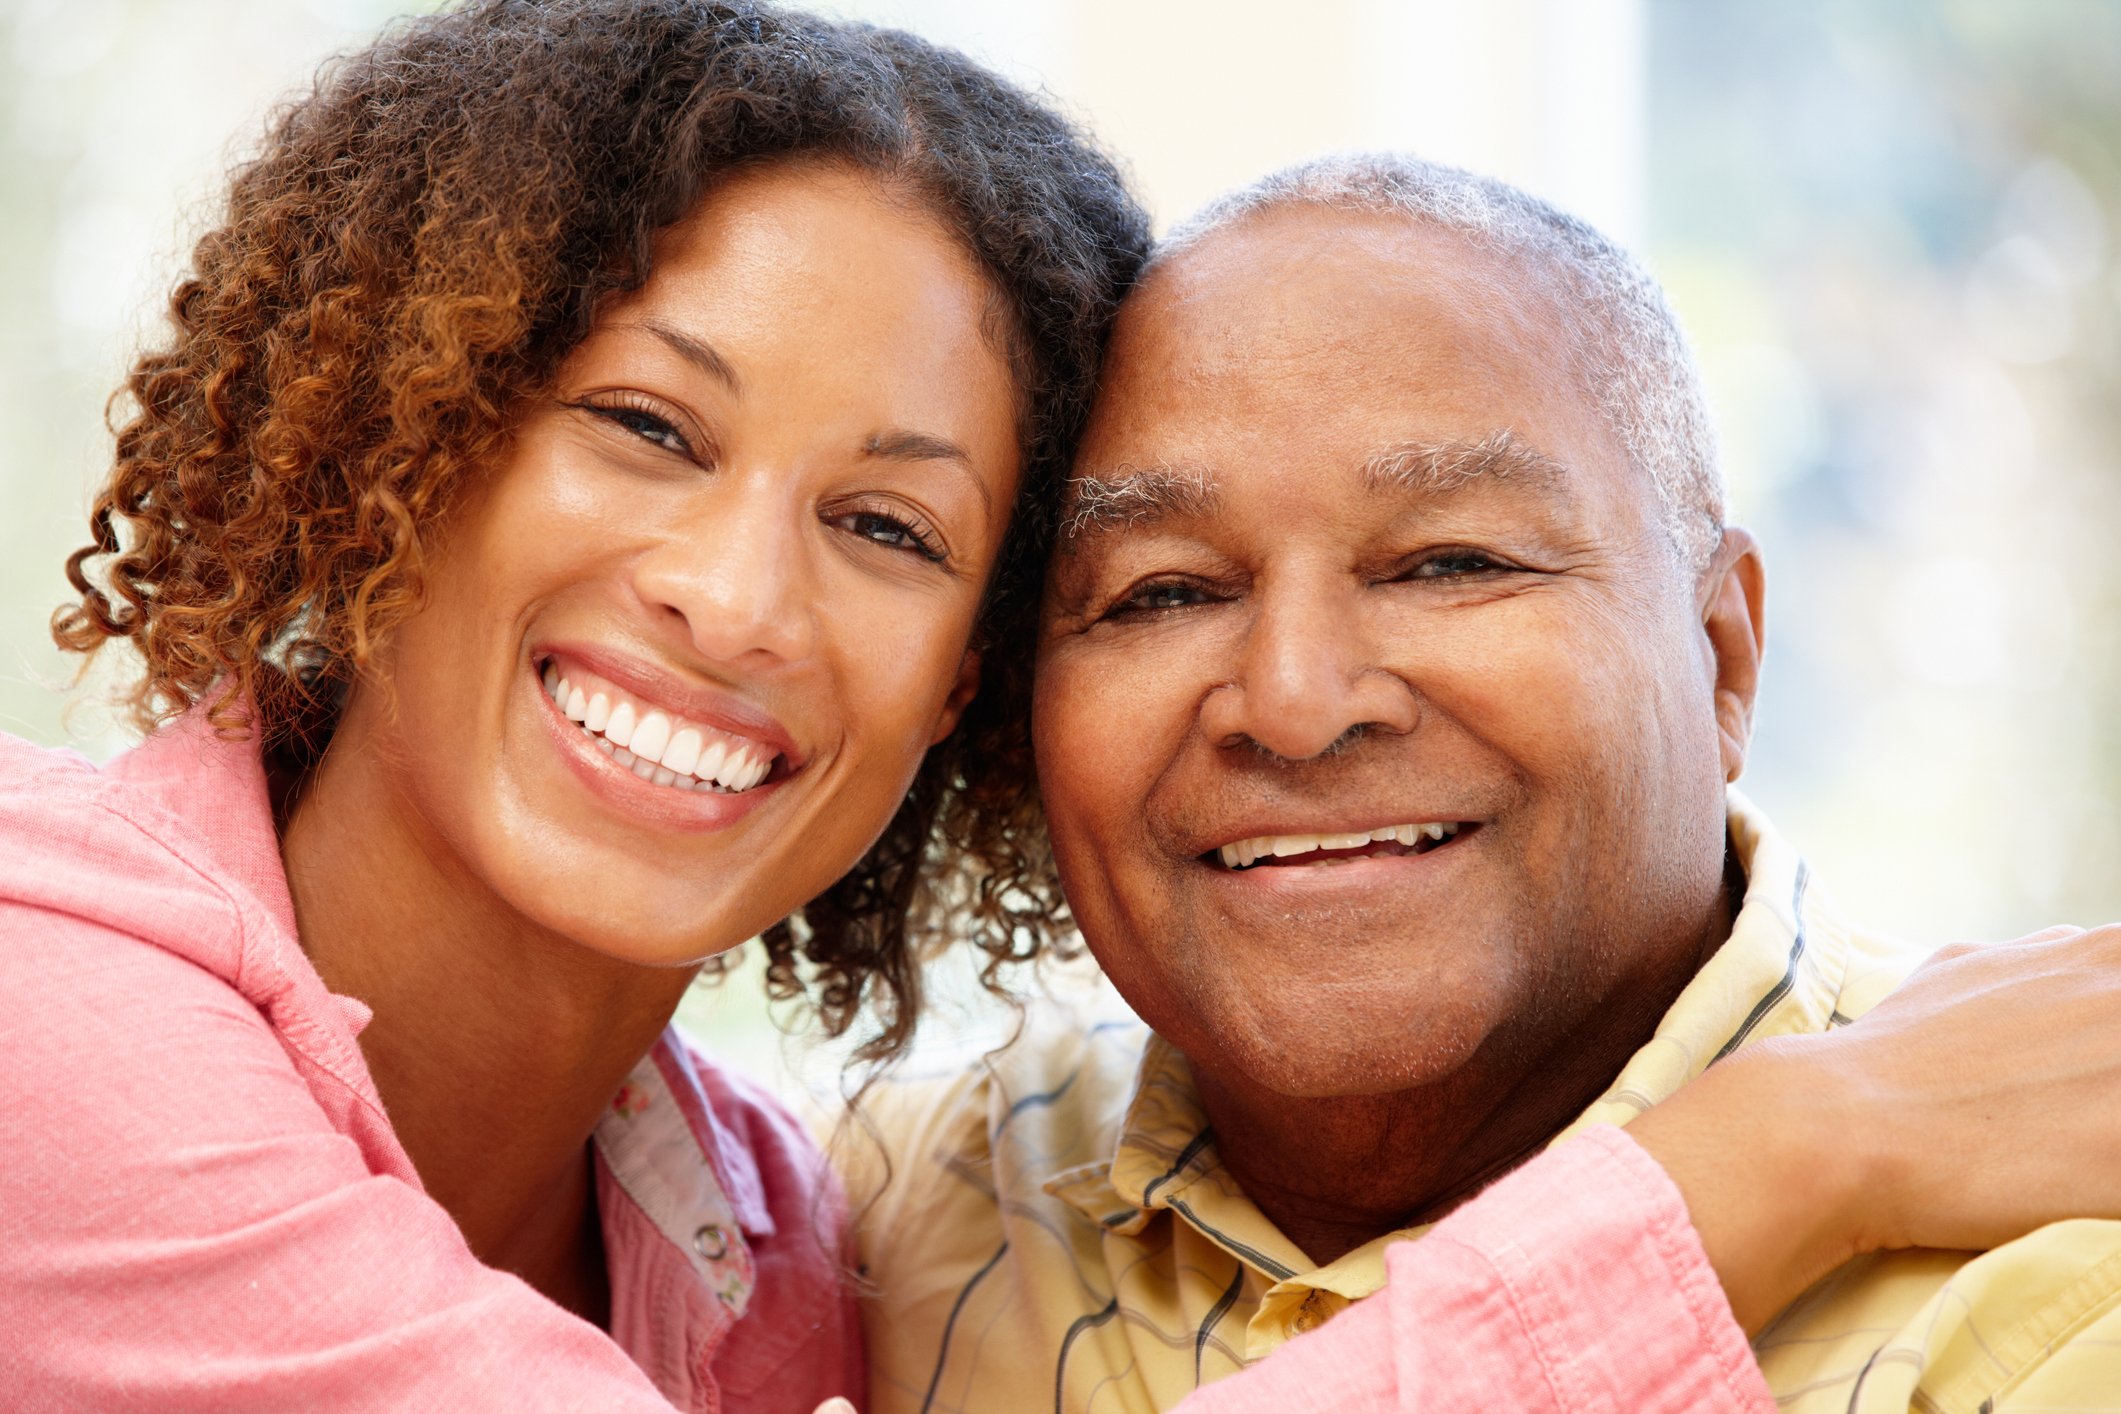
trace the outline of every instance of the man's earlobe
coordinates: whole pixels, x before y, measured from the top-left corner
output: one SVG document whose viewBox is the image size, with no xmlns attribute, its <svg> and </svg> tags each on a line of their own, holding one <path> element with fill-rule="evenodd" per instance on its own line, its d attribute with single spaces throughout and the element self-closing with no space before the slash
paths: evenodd
<svg viewBox="0 0 2121 1414">
<path fill-rule="evenodd" d="M 980 654 L 975 650 L 968 648 L 960 665 L 956 679 L 939 715 L 929 741 L 930 746 L 938 744 L 955 729 L 965 709 L 977 692 L 980 680 Z"/>
<path fill-rule="evenodd" d="M 1764 565 L 1759 545 L 1747 531 L 1732 526 L 1726 530 L 1702 582 L 1701 606 L 1705 636 L 1714 660 L 1714 705 L 1725 780 L 1736 781 L 1744 767 L 1750 741 L 1763 652 L 1765 595 Z"/>
</svg>

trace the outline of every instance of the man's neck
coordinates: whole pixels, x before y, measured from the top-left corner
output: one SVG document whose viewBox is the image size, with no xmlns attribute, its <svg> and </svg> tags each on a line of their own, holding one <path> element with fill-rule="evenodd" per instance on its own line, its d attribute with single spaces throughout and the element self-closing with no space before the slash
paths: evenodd
<svg viewBox="0 0 2121 1414">
<path fill-rule="evenodd" d="M 1615 989 L 1626 1000 L 1600 1008 L 1556 1043 L 1534 1051 L 1503 1032 L 1492 1036 L 1464 1065 L 1431 1083 L 1386 1094 L 1304 1098 L 1279 1094 L 1195 1067 L 1195 1085 L 1215 1134 L 1218 1156 L 1248 1197 L 1297 1246 L 1322 1266 L 1379 1237 L 1438 1219 L 1535 1154 L 1597 1098 L 1636 1050 L 1646 1043 L 1678 994 L 1730 933 L 1744 878 L 1732 874 L 1697 947 L 1676 949 L 1664 973 Z"/>
<path fill-rule="evenodd" d="M 375 1015 L 359 1041 L 391 1123 L 429 1194 L 450 1212 L 480 1260 L 518 1275 L 591 1320 L 607 1318 L 608 1300 L 587 1144 L 592 1131 L 625 1076 L 667 1023 L 694 971 L 649 969 L 610 959 L 530 923 L 468 874 L 378 770 L 371 750 L 335 749 L 315 770 L 285 822 L 281 844 L 303 947 L 331 990 L 362 1000 Z"/>
</svg>

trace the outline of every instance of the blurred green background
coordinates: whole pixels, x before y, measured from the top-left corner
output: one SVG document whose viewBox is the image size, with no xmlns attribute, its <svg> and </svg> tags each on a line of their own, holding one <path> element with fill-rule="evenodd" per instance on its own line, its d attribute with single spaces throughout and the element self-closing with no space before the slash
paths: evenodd
<svg viewBox="0 0 2121 1414">
<path fill-rule="evenodd" d="M 1494 172 L 1582 213 L 1634 244 L 1668 285 L 1701 354 L 1723 430 L 1736 516 L 1763 536 L 1770 565 L 1769 668 L 1756 757 L 1746 781 L 1851 914 L 1934 940 L 2121 917 L 2121 266 L 2121 5 L 2102 0 L 1494 0 L 1319 0 L 1298 25 L 1268 0 L 1019 0 L 864 0 L 824 7 L 904 25 L 961 46 L 1054 93 L 1127 157 L 1161 222 L 1276 163 L 1332 147 L 1402 147 Z M 123 743 L 99 711 L 63 712 L 68 669 L 44 634 L 108 446 L 102 404 L 158 313 L 226 168 L 316 64 L 407 8 L 377 0 L 5 0 L 0 13 L 0 403 L 0 728 L 102 757 Z M 785 1052 L 747 969 L 687 1008 L 725 1053 L 764 1074 L 826 1075 L 831 1057 Z M 950 1003 L 930 1047 L 976 1046 L 999 1024 L 990 1008 Z"/>
</svg>

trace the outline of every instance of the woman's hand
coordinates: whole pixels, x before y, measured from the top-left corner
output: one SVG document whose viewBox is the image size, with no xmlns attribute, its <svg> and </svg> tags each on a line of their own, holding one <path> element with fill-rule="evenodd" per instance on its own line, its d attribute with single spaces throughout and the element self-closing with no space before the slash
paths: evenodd
<svg viewBox="0 0 2121 1414">
<path fill-rule="evenodd" d="M 1876 1009 L 1848 1028 L 1822 1035 L 1771 1039 L 1736 1053 L 1629 1127 L 1678 1184 L 1742 1326 L 1754 1332 L 1815 1279 L 1862 1251 L 1913 1246 L 1985 1250 L 2052 1221 L 2121 1212 L 2121 925 L 2094 929 L 2054 928 L 2011 943 L 1944 948 Z"/>
</svg>

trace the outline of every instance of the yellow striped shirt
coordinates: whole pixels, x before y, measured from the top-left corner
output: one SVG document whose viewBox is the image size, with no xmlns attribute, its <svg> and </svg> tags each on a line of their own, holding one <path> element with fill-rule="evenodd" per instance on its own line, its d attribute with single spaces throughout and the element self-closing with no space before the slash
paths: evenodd
<svg viewBox="0 0 2121 1414">
<path fill-rule="evenodd" d="M 1184 1058 L 1132 1021 L 1043 1017 L 1011 1048 L 960 1074 L 885 1086 L 868 1105 L 882 1145 L 842 1145 L 856 1204 L 877 1195 L 861 1221 L 873 1411 L 1002 1414 L 1041 1410 L 1147 1414 L 1271 1351 L 1381 1286 L 1386 1243 L 1419 1237 L 1420 1228 L 1386 1236 L 1319 1267 L 1245 1198 L 1221 1163 Z M 2121 1410 L 2121 1222 L 2059 1223 L 1984 1255 L 1918 1252 L 1873 1255 L 1848 1264 L 1806 1293 L 1761 1334 L 1754 1347 L 1784 1410 L 1822 1412 Z M 1734 791 L 1730 833 L 1749 885 L 1731 937 L 1676 1000 L 1653 1037 L 1574 1124 L 1625 1123 L 1731 1050 L 1769 1036 L 1818 1032 L 1862 1015 L 1919 961 L 1922 951 L 1840 924 L 1822 901 L 1803 862 Z"/>
</svg>

